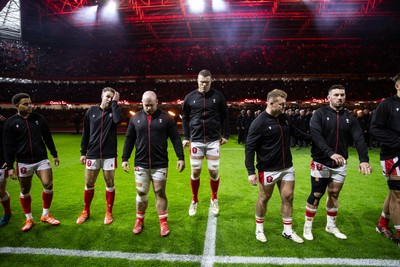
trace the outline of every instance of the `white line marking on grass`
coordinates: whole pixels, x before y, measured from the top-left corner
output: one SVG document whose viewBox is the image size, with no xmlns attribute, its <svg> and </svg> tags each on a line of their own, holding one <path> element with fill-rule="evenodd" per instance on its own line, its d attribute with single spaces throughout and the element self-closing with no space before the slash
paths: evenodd
<svg viewBox="0 0 400 267">
<path fill-rule="evenodd" d="M 214 263 L 215 253 L 216 234 L 217 224 L 217 219 L 211 212 L 211 210 L 209 210 L 207 225 L 206 234 L 204 245 L 203 257 L 201 262 L 201 266 L 204 267 L 212 267 Z"/>
<path fill-rule="evenodd" d="M 207 263 L 242 264 L 264 264 L 287 265 L 328 265 L 351 266 L 383 266 L 396 267 L 400 266 L 400 260 L 370 259 L 333 258 L 295 258 L 273 257 L 248 257 L 226 256 L 215 256 L 215 247 L 210 246 L 210 251 L 206 251 L 206 247 L 204 251 L 213 255 L 208 257 L 196 255 L 173 254 L 157 253 L 133 253 L 114 251 L 94 251 L 74 250 L 64 249 L 42 248 L 16 247 L 0 247 L 0 254 L 20 254 L 43 255 L 78 257 L 103 258 L 150 261 L 157 261 L 155 260 L 174 262 L 202 262 L 202 267 L 206 257 Z M 210 242 L 215 244 L 215 240 Z"/>
<path fill-rule="evenodd" d="M 0 247 L 0 253 L 7 254 L 28 254 L 41 255 L 64 256 L 86 257 L 97 258 L 112 258 L 116 259 L 139 260 L 147 260 L 151 261 L 158 260 L 162 261 L 181 262 L 200 262 L 202 257 L 197 255 L 172 254 L 158 253 L 131 253 L 115 251 L 95 251 L 75 250 L 63 249 L 41 248 L 17 247 Z"/>
</svg>

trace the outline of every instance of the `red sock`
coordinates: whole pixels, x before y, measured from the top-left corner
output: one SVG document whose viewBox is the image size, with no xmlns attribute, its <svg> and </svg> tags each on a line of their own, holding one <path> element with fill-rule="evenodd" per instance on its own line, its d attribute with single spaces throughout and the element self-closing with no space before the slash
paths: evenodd
<svg viewBox="0 0 400 267">
<path fill-rule="evenodd" d="M 84 193 L 84 210 L 90 212 L 90 206 L 94 196 L 94 189 L 90 190 L 85 190 Z"/>
<path fill-rule="evenodd" d="M 144 220 L 145 212 L 141 212 L 139 211 L 137 212 L 136 213 L 136 220 L 143 222 Z"/>
<path fill-rule="evenodd" d="M 314 218 L 316 214 L 316 210 L 315 212 L 310 209 L 306 207 L 306 209 L 305 216 L 309 218 Z"/>
<path fill-rule="evenodd" d="M 162 212 L 158 214 L 159 216 L 159 220 L 161 225 L 163 222 L 167 222 L 168 216 L 168 212 Z"/>
<path fill-rule="evenodd" d="M 53 192 L 49 193 L 47 193 L 43 191 L 42 193 L 43 207 L 44 209 L 48 209 L 50 208 L 53 197 Z"/>
<path fill-rule="evenodd" d="M 29 193 L 28 195 L 22 196 L 20 196 L 20 202 L 24 211 L 25 214 L 30 214 L 31 212 L 31 197 Z"/>
<path fill-rule="evenodd" d="M 106 190 L 106 196 L 107 208 L 107 212 L 112 213 L 113 204 L 114 204 L 115 195 L 115 191 L 109 192 L 111 191 Z"/>
<path fill-rule="evenodd" d="M 378 226 L 382 227 L 386 227 L 386 229 L 388 225 L 390 220 L 389 218 L 386 218 L 381 215 L 378 222 Z"/>
<path fill-rule="evenodd" d="M 198 194 L 200 183 L 200 178 L 196 180 L 190 179 L 190 180 L 192 191 L 192 199 L 196 204 L 198 201 Z"/>
<path fill-rule="evenodd" d="M 215 201 L 213 200 L 217 199 L 217 194 L 219 186 L 220 179 L 218 177 L 218 180 L 214 180 L 210 178 L 210 182 L 212 193 L 212 200 Z"/>
<path fill-rule="evenodd" d="M 8 199 L 1 202 L 4 209 L 4 213 L 7 214 L 11 214 L 12 212 L 11 213 L 10 202 L 10 196 L 8 196 Z"/>
</svg>

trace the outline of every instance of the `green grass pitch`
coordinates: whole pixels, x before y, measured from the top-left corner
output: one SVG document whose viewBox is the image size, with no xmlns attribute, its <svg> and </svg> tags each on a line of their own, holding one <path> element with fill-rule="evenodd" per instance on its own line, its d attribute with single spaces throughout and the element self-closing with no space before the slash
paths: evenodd
<svg viewBox="0 0 400 267">
<path fill-rule="evenodd" d="M 169 201 L 169 223 L 171 234 L 165 238 L 159 237 L 159 224 L 152 191 L 149 194 L 149 206 L 146 214 L 144 231 L 136 237 L 132 232 L 135 219 L 135 186 L 132 167 L 130 173 L 125 173 L 120 166 L 124 135 L 118 135 L 119 155 L 115 181 L 116 195 L 113 212 L 114 222 L 110 225 L 103 225 L 105 210 L 105 185 L 101 174 L 98 178 L 91 210 L 91 218 L 81 226 L 74 223 L 83 208 L 84 168 L 79 162 L 80 152 L 80 135 L 53 133 L 60 160 L 60 167 L 53 168 L 54 178 L 54 196 L 51 210 L 55 218 L 61 221 L 61 226 L 55 227 L 39 222 L 42 206 L 41 194 L 42 188 L 38 179 L 35 175 L 32 190 L 32 211 L 36 225 L 30 232 L 24 233 L 20 230 L 25 219 L 19 200 L 19 187 L 17 181 L 9 179 L 7 190 L 10 194 L 13 213 L 10 224 L 0 229 L 0 247 L 46 248 L 85 251 L 100 251 L 106 255 L 111 252 L 176 255 L 202 256 L 205 243 L 210 193 L 209 178 L 204 164 L 200 187 L 198 213 L 193 217 L 188 217 L 188 208 L 191 200 L 189 152 L 185 149 L 186 169 L 182 174 L 175 169 L 177 159 L 171 145 L 169 146 L 170 163 L 167 187 L 167 194 Z M 395 244 L 376 233 L 374 229 L 380 214 L 383 201 L 388 191 L 387 186 L 379 165 L 379 149 L 369 150 L 373 173 L 369 177 L 358 174 L 358 157 L 356 151 L 351 147 L 348 163 L 348 175 L 339 199 L 339 214 L 337 223 L 340 229 L 348 236 L 348 240 L 339 240 L 324 231 L 326 219 L 324 204 L 326 197 L 324 196 L 314 222 L 314 241 L 307 241 L 303 244 L 296 244 L 282 237 L 282 220 L 280 214 L 280 197 L 277 189 L 270 201 L 265 222 L 265 232 L 268 239 L 268 243 L 260 243 L 254 238 L 255 225 L 254 212 L 258 189 L 247 182 L 247 174 L 244 164 L 244 149 L 233 136 L 228 143 L 221 148 L 220 181 L 219 195 L 220 213 L 218 218 L 215 245 L 215 256 L 243 257 L 336 258 L 400 260 L 400 250 Z M 73 256 L 16 254 L 0 253 L 0 266 L 200 266 L 201 262 L 184 262 L 162 261 L 158 259 L 125 259 Z M 309 169 L 310 159 L 310 148 L 292 150 L 296 175 L 296 185 L 294 199 L 293 227 L 301 237 L 304 220 L 305 205 L 310 189 Z M 217 263 L 213 266 L 260 266 L 256 264 L 231 264 Z"/>
</svg>

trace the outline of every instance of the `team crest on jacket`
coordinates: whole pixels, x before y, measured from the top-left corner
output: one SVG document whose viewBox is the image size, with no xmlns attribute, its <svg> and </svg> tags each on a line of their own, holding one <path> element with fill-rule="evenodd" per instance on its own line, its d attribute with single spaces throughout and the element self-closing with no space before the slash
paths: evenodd
<svg viewBox="0 0 400 267">
<path fill-rule="evenodd" d="M 39 123 L 36 119 L 35 123 L 38 125 L 39 125 Z"/>
<path fill-rule="evenodd" d="M 349 123 L 349 119 L 346 119 L 346 123 Z"/>
<path fill-rule="evenodd" d="M 110 113 L 109 115 L 110 119 L 112 117 L 112 113 Z"/>
<path fill-rule="evenodd" d="M 19 128 L 19 124 L 16 124 L 16 128 Z"/>
<path fill-rule="evenodd" d="M 213 102 L 216 103 L 216 99 L 213 99 Z"/>
<path fill-rule="evenodd" d="M 399 108 L 396 108 L 396 111 L 399 111 Z"/>
<path fill-rule="evenodd" d="M 162 119 L 160 117 L 159 122 L 160 123 L 162 123 Z"/>
<path fill-rule="evenodd" d="M 329 122 L 330 118 L 329 117 L 326 118 Z"/>
<path fill-rule="evenodd" d="M 137 120 L 137 123 L 140 123 L 140 120 Z"/>
</svg>

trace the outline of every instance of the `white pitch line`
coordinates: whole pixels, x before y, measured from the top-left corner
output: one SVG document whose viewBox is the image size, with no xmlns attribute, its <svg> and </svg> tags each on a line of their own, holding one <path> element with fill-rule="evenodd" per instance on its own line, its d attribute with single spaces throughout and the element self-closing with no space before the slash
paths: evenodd
<svg viewBox="0 0 400 267">
<path fill-rule="evenodd" d="M 201 263 L 201 267 L 213 267 L 214 263 L 215 253 L 216 235 L 217 223 L 217 217 L 214 216 L 211 212 L 211 210 L 209 210 L 207 225 L 206 234 L 204 245 L 203 256 Z"/>
<path fill-rule="evenodd" d="M 78 257 L 126 259 L 127 260 L 165 261 L 172 262 L 200 262 L 202 265 L 207 262 L 211 264 L 215 263 L 234 264 L 261 264 L 290 265 L 327 265 L 350 266 L 381 266 L 396 267 L 400 266 L 400 260 L 370 259 L 333 258 L 295 258 L 273 257 L 248 257 L 226 256 L 215 256 L 215 247 L 210 246 L 210 251 L 205 251 L 211 255 L 205 256 L 183 254 L 147 253 L 131 253 L 115 251 L 94 251 L 74 250 L 64 249 L 42 248 L 16 247 L 0 247 L 0 254 L 21 254 L 44 255 Z"/>
</svg>

